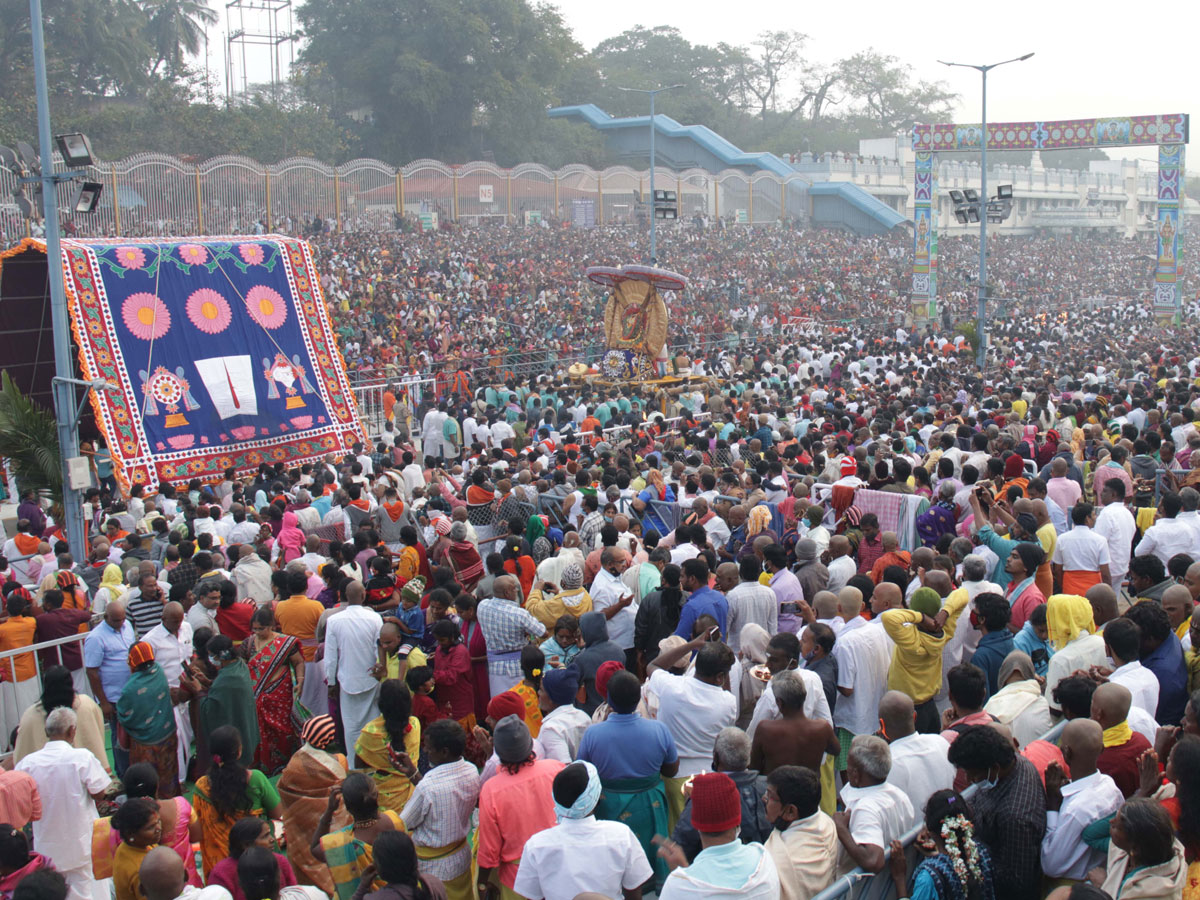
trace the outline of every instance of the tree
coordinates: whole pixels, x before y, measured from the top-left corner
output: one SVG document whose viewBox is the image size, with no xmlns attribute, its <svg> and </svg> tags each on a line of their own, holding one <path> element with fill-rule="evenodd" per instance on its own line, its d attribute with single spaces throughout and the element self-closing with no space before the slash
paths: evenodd
<svg viewBox="0 0 1200 900">
<path fill-rule="evenodd" d="M 848 96 L 858 102 L 856 111 L 865 124 L 885 133 L 909 127 L 916 121 L 947 116 L 957 96 L 941 82 L 913 82 L 910 66 L 900 63 L 897 58 L 868 49 L 841 61 L 838 65 L 841 83 Z"/>
<path fill-rule="evenodd" d="M 219 19 L 218 13 L 209 7 L 204 0 L 140 0 L 141 11 L 146 17 L 145 33 L 154 54 L 154 60 L 150 70 L 151 75 L 157 74 L 159 67 L 165 64 L 169 71 L 181 70 L 185 55 L 195 55 L 199 52 L 205 26 L 216 24 Z"/>
<path fill-rule="evenodd" d="M 17 387 L 5 369 L 0 375 L 0 456 L 7 457 L 9 466 L 21 490 L 47 491 L 51 499 L 52 513 L 57 520 L 61 520 L 63 489 L 61 455 L 55 418 L 50 411 L 37 404 Z"/>
<path fill-rule="evenodd" d="M 781 82 L 789 77 L 800 61 L 800 53 L 808 36 L 795 31 L 780 30 L 763 32 L 753 45 L 757 52 L 743 56 L 739 66 L 739 84 L 754 101 L 761 121 L 765 124 L 768 111 L 775 111 Z"/>
<path fill-rule="evenodd" d="M 457 162 L 491 149 L 497 157 L 516 163 L 521 141 L 550 127 L 544 109 L 557 100 L 555 87 L 571 62 L 583 54 L 554 8 L 531 5 L 525 0 L 308 0 L 296 11 L 309 41 L 299 57 L 310 88 L 343 117 L 354 111 L 364 122 L 364 149 L 397 162 L 428 155 Z"/>
</svg>

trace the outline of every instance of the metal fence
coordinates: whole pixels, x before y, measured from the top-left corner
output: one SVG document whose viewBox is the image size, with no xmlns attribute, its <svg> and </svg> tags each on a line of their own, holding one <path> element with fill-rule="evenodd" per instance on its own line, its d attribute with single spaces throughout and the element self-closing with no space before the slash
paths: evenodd
<svg viewBox="0 0 1200 900">
<path fill-rule="evenodd" d="M 86 170 L 89 179 L 105 186 L 97 212 L 72 221 L 82 235 L 126 236 L 250 233 L 260 220 L 269 231 L 297 231 L 305 220 L 315 217 L 342 231 L 394 229 L 396 214 L 478 224 L 493 223 L 535 224 L 540 220 L 573 222 L 580 225 L 633 223 L 645 212 L 650 173 L 620 165 L 599 171 L 577 164 L 555 170 L 529 163 L 506 169 L 481 160 L 454 166 L 423 158 L 397 168 L 375 159 L 357 159 L 335 167 L 311 158 L 292 158 L 268 165 L 242 156 L 222 156 L 194 164 L 166 154 L 143 153 L 116 162 L 99 162 Z M 745 224 L 765 224 L 785 218 L 808 219 L 808 179 L 799 173 L 781 177 L 772 173 L 731 170 L 714 173 L 695 168 L 677 172 L 656 168 L 656 188 L 677 191 L 681 219 L 700 214 Z M 8 241 L 24 236 L 29 228 L 11 199 L 15 176 L 0 171 L 0 227 Z M 60 209 L 72 208 L 76 184 L 60 185 Z"/>
</svg>

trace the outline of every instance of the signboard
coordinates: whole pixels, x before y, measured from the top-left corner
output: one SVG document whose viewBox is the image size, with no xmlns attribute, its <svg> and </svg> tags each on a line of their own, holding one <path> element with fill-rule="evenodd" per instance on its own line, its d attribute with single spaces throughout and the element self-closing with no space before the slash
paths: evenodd
<svg viewBox="0 0 1200 900">
<path fill-rule="evenodd" d="M 431 212 L 421 212 L 419 215 L 419 221 L 422 232 L 432 232 L 438 230 L 438 214 L 435 210 Z"/>
<path fill-rule="evenodd" d="M 494 203 L 494 186 L 490 184 L 481 184 L 479 187 L 479 202 L 485 204 L 490 204 Z"/>
<path fill-rule="evenodd" d="M 526 226 L 535 226 L 540 225 L 542 218 L 541 210 L 527 210 L 524 214 L 524 221 Z"/>
<path fill-rule="evenodd" d="M 742 208 L 736 210 L 736 224 L 749 224 L 749 218 L 747 210 Z"/>
<path fill-rule="evenodd" d="M 595 211 L 595 201 L 590 199 L 576 199 L 572 201 L 572 222 L 575 227 L 591 228 L 595 226 L 596 222 Z"/>
</svg>

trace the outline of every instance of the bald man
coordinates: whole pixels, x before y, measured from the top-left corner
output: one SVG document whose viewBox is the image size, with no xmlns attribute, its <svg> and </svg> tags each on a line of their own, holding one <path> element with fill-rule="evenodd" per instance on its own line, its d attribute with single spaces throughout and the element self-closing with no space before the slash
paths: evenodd
<svg viewBox="0 0 1200 900">
<path fill-rule="evenodd" d="M 1085 596 L 1092 607 L 1094 623 L 1097 629 L 1102 631 L 1106 624 L 1119 616 L 1118 598 L 1117 593 L 1110 584 L 1097 584 L 1088 589 Z"/>
<path fill-rule="evenodd" d="M 827 589 L 835 593 L 839 592 L 856 573 L 857 567 L 854 559 L 851 554 L 851 545 L 848 539 L 843 535 L 833 535 L 830 539 L 827 554 L 826 566 L 829 572 L 829 580 L 827 584 Z"/>
<path fill-rule="evenodd" d="M 517 603 L 519 584 L 512 575 L 503 575 L 496 578 L 493 585 L 493 597 L 482 600 L 478 605 L 476 615 L 487 644 L 490 695 L 494 696 L 512 688 L 522 679 L 520 660 L 521 649 L 533 638 L 541 639 L 546 633 L 545 626 Z M 602 555 L 604 570 L 620 585 L 618 574 L 611 571 L 618 566 L 615 548 L 606 548 Z M 606 604 L 606 609 L 620 613 L 628 607 L 633 595 L 626 593 L 629 600 Z M 611 621 L 613 612 L 606 612 L 605 617 Z M 613 630 L 610 624 L 610 638 Z"/>
<path fill-rule="evenodd" d="M 895 565 L 907 570 L 911 562 L 911 554 L 906 551 L 899 549 L 899 541 L 895 532 L 884 532 L 881 536 L 882 553 L 871 568 L 870 575 L 874 583 L 879 584 L 882 580 L 884 570 L 889 566 Z"/>
<path fill-rule="evenodd" d="M 89 682 L 94 696 L 116 733 L 116 718 L 115 707 L 131 674 L 128 663 L 129 649 L 136 640 L 133 625 L 127 621 L 125 604 L 120 600 L 109 602 L 105 608 L 103 621 L 90 631 L 84 641 L 83 660 Z M 112 748 L 117 777 L 122 776 L 129 763 L 128 751 L 121 749 L 115 741 Z"/>
<path fill-rule="evenodd" d="M 1102 726 L 1094 720 L 1080 718 L 1066 722 L 1059 743 L 1070 777 L 1056 761 L 1049 764 L 1045 776 L 1047 819 L 1041 850 L 1043 872 L 1046 877 L 1083 880 L 1091 868 L 1103 864 L 1105 855 L 1086 844 L 1081 837 L 1086 827 L 1115 813 L 1125 801 L 1122 792 L 1110 776 L 1098 770 L 1096 763 L 1104 750 Z"/>
<path fill-rule="evenodd" d="M 364 605 L 365 589 L 360 581 L 350 581 L 345 590 L 346 608 L 327 619 L 325 638 L 325 674 L 330 701 L 337 699 L 344 730 L 349 766 L 354 766 L 354 748 L 363 727 L 379 714 L 377 703 L 379 683 L 370 672 L 377 660 L 377 643 L 383 622 L 380 614 Z"/>
<path fill-rule="evenodd" d="M 142 861 L 139 869 L 140 891 L 146 900 L 233 900 L 230 892 L 219 885 L 210 885 L 200 889 L 188 884 L 187 877 L 183 862 L 179 854 L 169 847 L 158 846 L 149 851 Z"/>
<path fill-rule="evenodd" d="M 887 691 L 881 700 L 878 709 L 881 734 L 890 746 L 892 765 L 886 781 L 905 793 L 913 804 L 915 816 L 909 827 L 923 820 L 925 805 L 935 791 L 952 788 L 956 773 L 955 767 L 948 762 L 949 743 L 939 734 L 921 734 L 916 731 L 916 712 L 912 699 L 900 691 Z"/>
<path fill-rule="evenodd" d="M 1093 694 L 1091 708 L 1091 719 L 1096 721 L 1103 730 L 1103 748 L 1097 759 L 1096 767 L 1111 777 L 1125 798 L 1132 796 L 1139 786 L 1140 778 L 1138 762 L 1143 752 L 1152 748 L 1150 742 L 1141 734 L 1131 728 L 1128 721 L 1133 696 L 1127 687 L 1110 682 L 1099 686 Z"/>
<path fill-rule="evenodd" d="M 847 586 L 838 594 L 838 610 L 846 623 L 833 648 L 833 656 L 838 666 L 837 688 L 840 695 L 833 711 L 833 721 L 843 750 L 837 761 L 838 771 L 845 771 L 848 748 L 856 735 L 876 733 L 878 726 L 878 706 L 885 692 L 893 645 L 883 628 L 879 613 L 901 605 L 901 592 L 897 585 L 886 583 L 876 588 L 872 596 L 873 619 L 867 622 L 860 615 L 863 604 L 861 591 Z"/>
</svg>

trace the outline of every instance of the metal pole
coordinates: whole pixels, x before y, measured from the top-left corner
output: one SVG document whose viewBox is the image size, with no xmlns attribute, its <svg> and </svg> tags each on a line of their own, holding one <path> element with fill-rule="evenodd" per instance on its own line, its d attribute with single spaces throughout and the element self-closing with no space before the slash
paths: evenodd
<svg viewBox="0 0 1200 900">
<path fill-rule="evenodd" d="M 980 245 L 977 326 L 977 365 L 982 373 L 985 364 L 986 346 L 986 313 L 987 291 L 986 283 L 987 249 L 987 157 L 987 119 L 986 104 L 988 67 L 981 67 L 982 79 L 982 114 L 981 158 L 980 221 Z"/>
<path fill-rule="evenodd" d="M 649 91 L 650 101 L 650 168 L 649 189 L 651 202 L 650 235 L 650 264 L 654 266 L 657 262 L 656 255 L 656 219 L 655 196 L 655 163 L 656 159 L 655 150 L 655 91 Z"/>
<path fill-rule="evenodd" d="M 54 338 L 55 370 L 58 379 L 74 378 L 70 341 L 70 329 L 66 302 L 60 236 L 59 217 L 52 151 L 41 0 L 30 0 L 33 51 L 45 233 Z M 80 494 L 69 486 L 67 461 L 78 455 L 78 437 L 73 424 L 76 406 L 75 391 L 71 384 L 57 379 L 52 386 L 55 406 L 63 483 L 64 522 L 71 551 L 77 561 L 86 558 Z"/>
</svg>

